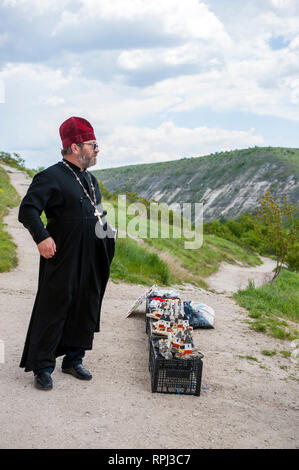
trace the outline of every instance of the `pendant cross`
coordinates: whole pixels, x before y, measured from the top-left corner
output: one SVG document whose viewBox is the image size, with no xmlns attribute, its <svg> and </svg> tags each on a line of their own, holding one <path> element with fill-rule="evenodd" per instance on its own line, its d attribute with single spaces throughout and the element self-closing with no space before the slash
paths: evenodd
<svg viewBox="0 0 299 470">
<path fill-rule="evenodd" d="M 101 217 L 102 214 L 97 210 L 99 209 L 95 209 L 94 215 L 97 217 L 101 225 L 103 225 L 103 223 Z"/>
</svg>

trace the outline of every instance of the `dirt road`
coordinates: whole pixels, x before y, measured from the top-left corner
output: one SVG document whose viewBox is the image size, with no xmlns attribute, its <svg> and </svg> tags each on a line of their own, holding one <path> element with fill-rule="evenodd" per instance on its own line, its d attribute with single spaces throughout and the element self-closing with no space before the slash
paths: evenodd
<svg viewBox="0 0 299 470">
<path fill-rule="evenodd" d="M 86 354 L 85 365 L 93 374 L 93 380 L 86 383 L 60 372 L 60 357 L 53 375 L 54 389 L 45 393 L 33 387 L 33 373 L 24 373 L 19 364 L 37 286 L 38 258 L 37 250 L 30 236 L 17 220 L 17 207 L 6 218 L 7 227 L 18 246 L 19 265 L 14 271 L 0 274 L 0 339 L 5 348 L 5 356 L 0 364 L 0 417 L 1 427 L 0 448 L 24 448 L 157 449 L 250 448 L 298 448 L 298 383 L 295 379 L 297 363 L 278 353 L 271 357 L 262 355 L 261 350 L 290 350 L 290 343 L 277 340 L 249 330 L 246 312 L 227 296 L 189 287 L 179 288 L 184 300 L 199 300 L 214 308 L 216 316 L 215 330 L 194 330 L 193 335 L 194 341 L 204 355 L 203 363 L 202 392 L 199 397 L 182 395 L 164 395 L 151 392 L 148 365 L 148 348 L 143 308 L 126 319 L 125 314 L 134 301 L 145 291 L 144 286 L 109 282 L 102 309 L 101 333 L 95 335 L 94 349 Z M 22 173 L 9 169 L 12 183 L 23 197 L 29 182 Z M 220 289 L 229 280 L 224 277 L 219 282 Z M 257 360 L 249 360 L 244 356 L 252 356 Z"/>
</svg>

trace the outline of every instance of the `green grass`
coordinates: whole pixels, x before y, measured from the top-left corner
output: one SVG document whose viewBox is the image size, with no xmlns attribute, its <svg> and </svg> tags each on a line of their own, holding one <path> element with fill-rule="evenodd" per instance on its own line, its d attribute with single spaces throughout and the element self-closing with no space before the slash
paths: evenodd
<svg viewBox="0 0 299 470">
<path fill-rule="evenodd" d="M 288 270 L 284 269 L 273 283 L 265 284 L 257 288 L 251 283 L 247 289 L 240 290 L 232 296 L 243 307 L 249 311 L 250 323 L 252 328 L 257 331 L 266 333 L 276 338 L 293 340 L 299 338 L 299 334 L 296 324 L 299 323 L 299 275 Z"/>
<path fill-rule="evenodd" d="M 115 256 L 111 266 L 111 278 L 114 280 L 119 280 L 132 283 L 147 285 L 157 284 L 160 285 L 169 285 L 174 280 L 171 276 L 167 265 L 154 253 L 149 253 L 137 242 L 129 238 L 118 238 L 116 245 Z"/>
<path fill-rule="evenodd" d="M 5 225 L 3 221 L 4 216 L 8 213 L 8 208 L 12 208 L 19 204 L 20 198 L 16 191 L 10 183 L 9 177 L 2 167 L 0 167 L 0 237 L 0 272 L 5 272 L 17 266 L 17 261 L 18 263 L 16 252 L 16 246 L 11 237 L 5 230 Z"/>
<path fill-rule="evenodd" d="M 286 357 L 286 358 L 291 356 L 291 352 L 286 350 L 281 350 L 280 353 L 282 356 Z"/>
<path fill-rule="evenodd" d="M 144 217 L 140 222 L 140 226 L 145 228 L 146 235 L 143 239 L 145 243 L 141 244 L 129 238 L 124 239 L 118 238 L 115 256 L 111 269 L 111 279 L 146 284 L 155 283 L 165 285 L 173 283 L 191 282 L 202 287 L 207 288 L 204 278 L 217 271 L 221 262 L 225 261 L 229 263 L 242 262 L 250 266 L 258 265 L 262 260 L 251 251 L 231 240 L 225 239 L 215 234 L 204 234 L 202 248 L 187 250 L 183 244 L 189 239 L 185 237 L 174 238 L 150 238 L 149 221 Z M 16 250 L 9 236 L 2 228 L 1 239 L 3 265 L 2 269 L 7 270 L 18 262 L 10 256 Z M 2 184 L 4 191 L 4 196 L 1 192 L 3 211 L 10 205 L 18 204 L 19 200 L 14 201 L 13 189 L 8 183 L 8 177 Z M 24 162 L 16 153 L 13 157 L 2 152 L 0 156 L 3 162 L 19 169 L 24 169 Z M 103 190 L 107 198 L 106 202 L 114 205 L 118 216 L 117 204 L 115 196 Z M 256 328 L 263 332 L 265 326 L 260 320 L 260 314 L 253 311 L 252 315 L 257 315 L 257 321 Z M 126 223 L 132 221 L 134 215 L 126 216 Z M 133 192 L 128 199 L 128 203 L 135 201 Z M 43 212 L 42 219 L 46 225 L 46 219 Z M 159 234 L 161 234 L 162 224 L 159 224 Z M 5 178 L 5 172 L 2 172 L 2 178 Z M 142 198 L 136 201 L 143 202 Z M 36 170 L 30 170 L 33 174 Z M 131 235 L 133 227 L 131 223 Z M 275 324 L 272 328 L 279 326 Z M 103 203 L 105 209 L 105 199 Z"/>
<path fill-rule="evenodd" d="M 246 356 L 241 355 L 237 356 L 241 359 L 245 358 L 245 359 L 256 362 L 259 362 L 257 358 L 253 356 L 249 355 L 244 355 Z"/>
<path fill-rule="evenodd" d="M 186 249 L 184 245 L 185 239 L 151 239 L 149 238 L 145 240 L 149 245 L 161 250 L 169 251 L 172 255 L 176 257 L 183 267 L 189 271 L 194 275 L 201 277 L 206 277 L 214 273 L 218 270 L 220 263 L 224 261 L 234 264 L 236 260 L 247 264 L 253 266 L 261 263 L 260 259 L 255 255 L 248 252 L 232 242 L 225 240 L 213 235 L 204 235 L 203 240 L 203 245 L 197 249 Z"/>
<path fill-rule="evenodd" d="M 203 234 L 203 245 L 197 249 L 185 249 L 185 242 L 194 240 L 194 232 L 187 236 L 185 230 L 180 238 L 172 238 L 172 226 L 169 227 L 169 238 L 165 238 L 161 236 L 161 232 L 165 229 L 165 224 L 159 221 L 157 238 L 150 238 L 150 221 L 145 217 L 139 217 L 137 226 L 137 218 L 133 220 L 135 216 L 127 215 L 125 220 L 127 233 L 136 236 L 134 232 L 134 227 L 139 233 L 145 243 L 144 249 L 151 251 L 155 250 L 158 255 L 163 253 L 163 258 L 169 254 L 171 258 L 168 263 L 170 271 L 175 277 L 178 265 L 180 268 L 180 278 L 181 282 L 190 282 L 205 288 L 207 288 L 204 278 L 216 272 L 221 262 L 225 261 L 232 264 L 238 261 L 250 266 L 261 264 L 260 258 L 249 250 L 229 240 L 223 239 L 213 234 Z M 119 228 L 118 216 L 124 214 L 125 207 L 118 207 L 116 199 L 107 201 L 103 201 L 104 208 L 108 210 L 108 221 Z"/>
<path fill-rule="evenodd" d="M 19 154 L 15 153 L 12 154 L 14 155 L 8 154 L 10 153 L 0 151 L 0 163 L 10 166 L 26 173 L 29 177 L 33 178 L 33 176 L 40 170 L 36 169 L 30 169 L 25 166 L 25 160 L 21 158 Z M 41 166 L 40 169 L 42 168 Z"/>
<path fill-rule="evenodd" d="M 269 357 L 276 355 L 277 351 L 275 350 L 262 350 L 261 353 L 266 356 L 271 356 Z"/>
</svg>

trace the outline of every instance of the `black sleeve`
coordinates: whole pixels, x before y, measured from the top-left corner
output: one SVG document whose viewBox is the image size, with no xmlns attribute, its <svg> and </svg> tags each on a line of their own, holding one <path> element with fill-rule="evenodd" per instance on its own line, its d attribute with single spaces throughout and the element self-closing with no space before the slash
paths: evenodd
<svg viewBox="0 0 299 470">
<path fill-rule="evenodd" d="M 39 243 L 50 236 L 43 223 L 40 217 L 43 210 L 50 208 L 57 204 L 61 203 L 62 195 L 58 186 L 54 179 L 45 171 L 44 171 L 35 175 L 30 186 L 29 187 L 27 193 L 20 204 L 18 219 L 29 231 L 36 244 Z"/>
</svg>

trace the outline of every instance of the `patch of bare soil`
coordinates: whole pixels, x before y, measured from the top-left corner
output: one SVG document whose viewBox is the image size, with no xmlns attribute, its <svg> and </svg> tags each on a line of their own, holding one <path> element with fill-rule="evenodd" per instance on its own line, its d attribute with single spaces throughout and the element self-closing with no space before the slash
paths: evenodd
<svg viewBox="0 0 299 470">
<path fill-rule="evenodd" d="M 263 264 L 255 267 L 243 267 L 237 264 L 230 264 L 226 262 L 222 262 L 218 271 L 209 277 L 207 280 L 209 288 L 214 290 L 218 293 L 231 294 L 239 289 L 247 288 L 249 280 L 253 281 L 255 286 L 257 287 L 265 283 L 270 282 L 274 275 L 273 271 L 276 265 L 275 261 L 271 259 L 263 257 L 259 257 L 263 260 Z"/>
</svg>

